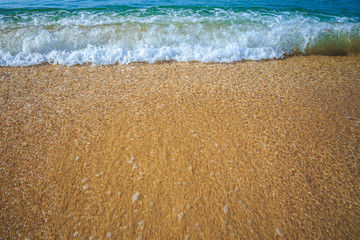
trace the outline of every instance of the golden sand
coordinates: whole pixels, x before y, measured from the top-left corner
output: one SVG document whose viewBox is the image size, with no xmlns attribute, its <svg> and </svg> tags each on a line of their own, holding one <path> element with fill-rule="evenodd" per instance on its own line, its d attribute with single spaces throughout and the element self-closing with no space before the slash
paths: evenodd
<svg viewBox="0 0 360 240">
<path fill-rule="evenodd" d="M 230 64 L 178 63 L 141 64 L 102 66 L 72 66 L 46 65 L 26 67 L 0 67 L 0 239 L 187 239 L 360 239 L 360 233 L 360 57 L 334 57 L 308 56 L 261 62 L 242 62 Z"/>
</svg>

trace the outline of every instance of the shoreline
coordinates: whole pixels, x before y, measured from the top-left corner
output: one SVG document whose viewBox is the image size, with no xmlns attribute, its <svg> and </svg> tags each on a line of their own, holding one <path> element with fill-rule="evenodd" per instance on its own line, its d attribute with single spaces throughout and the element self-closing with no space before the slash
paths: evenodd
<svg viewBox="0 0 360 240">
<path fill-rule="evenodd" d="M 121 64 L 118 62 L 111 64 L 95 64 L 90 62 L 79 64 L 68 65 L 60 64 L 55 64 L 47 62 L 39 64 L 32 65 L 16 66 L 0 66 L 0 68 L 17 67 L 23 68 L 34 67 L 46 66 L 48 65 L 53 66 L 76 67 L 101 67 L 124 66 L 151 65 L 172 64 L 176 63 L 185 64 L 207 64 L 211 65 L 215 64 L 226 65 L 235 65 L 241 63 L 256 62 L 281 61 L 286 60 L 292 58 L 315 57 L 325 57 L 323 58 L 331 57 L 329 58 L 337 57 L 344 58 L 349 57 L 356 58 L 360 56 L 360 54 L 356 53 L 348 53 L 344 55 L 333 55 L 311 54 L 286 54 L 281 58 L 267 58 L 256 60 L 248 59 L 244 59 L 236 61 L 228 62 L 203 62 L 194 60 L 190 61 L 165 60 L 160 60 L 153 62 L 140 61 L 136 62 L 132 62 L 125 64 Z"/>
<path fill-rule="evenodd" d="M 90 66 L 39 65 L 24 67 L 0 67 L 0 151 L 1 157 L 0 238 L 90 238 L 141 238 L 145 239 L 184 238 L 194 239 L 269 238 L 307 239 L 318 238 L 344 238 L 355 239 L 360 237 L 359 162 L 360 94 L 360 56 L 297 56 L 276 60 L 227 63 L 172 62 L 168 63 Z"/>
</svg>

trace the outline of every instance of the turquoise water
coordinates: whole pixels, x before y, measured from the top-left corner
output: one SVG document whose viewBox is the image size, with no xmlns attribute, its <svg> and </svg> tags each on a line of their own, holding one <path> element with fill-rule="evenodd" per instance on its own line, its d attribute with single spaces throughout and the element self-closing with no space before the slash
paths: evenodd
<svg viewBox="0 0 360 240">
<path fill-rule="evenodd" d="M 69 1 L 0 1 L 0 66 L 15 65 L 23 66 L 44 63 L 50 63 L 70 65 L 87 63 L 100 64 L 127 63 L 140 61 L 153 62 L 164 60 L 214 62 L 229 62 L 247 59 L 255 60 L 281 58 L 290 55 L 312 54 L 329 55 L 359 54 L 360 50 L 360 1 L 341 0 L 331 1 L 294 1 L 140 1 Z"/>
</svg>

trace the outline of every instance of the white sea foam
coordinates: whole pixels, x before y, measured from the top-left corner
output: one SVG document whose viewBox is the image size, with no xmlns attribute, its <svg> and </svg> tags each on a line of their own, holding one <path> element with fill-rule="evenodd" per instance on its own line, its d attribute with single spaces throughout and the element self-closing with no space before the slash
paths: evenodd
<svg viewBox="0 0 360 240">
<path fill-rule="evenodd" d="M 347 17 L 315 16 L 309 16 L 300 13 L 278 12 L 265 12 L 245 11 L 235 12 L 231 10 L 213 9 L 208 13 L 187 9 L 183 10 L 167 9 L 160 9 L 156 12 L 148 13 L 146 9 L 142 10 L 137 9 L 124 12 L 109 12 L 77 11 L 73 12 L 59 11 L 40 12 L 27 15 L 21 14 L 14 20 L 0 15 L 0 65 L 30 65 L 48 62 L 49 63 L 69 65 L 88 63 L 99 64 L 112 64 L 116 63 L 125 64 L 142 61 L 151 63 L 163 60 L 215 62 L 229 62 L 247 59 L 255 60 L 264 59 L 281 58 L 286 54 L 292 54 L 296 52 L 304 53 L 313 49 L 320 51 L 329 47 L 342 47 L 346 49 L 348 45 L 360 44 L 360 23 Z"/>
</svg>

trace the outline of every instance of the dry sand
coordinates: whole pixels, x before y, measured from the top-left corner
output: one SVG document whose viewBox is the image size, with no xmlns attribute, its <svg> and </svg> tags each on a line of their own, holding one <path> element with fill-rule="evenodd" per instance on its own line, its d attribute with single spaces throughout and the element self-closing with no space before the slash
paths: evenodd
<svg viewBox="0 0 360 240">
<path fill-rule="evenodd" d="M 360 134 L 360 56 L 336 57 L 308 56 L 261 62 L 242 62 L 229 64 L 177 63 L 142 64 L 103 66 L 72 66 L 46 65 L 26 67 L 0 67 L 0 186 L 0 239 L 107 239 L 360 239 L 360 233 Z"/>
</svg>

